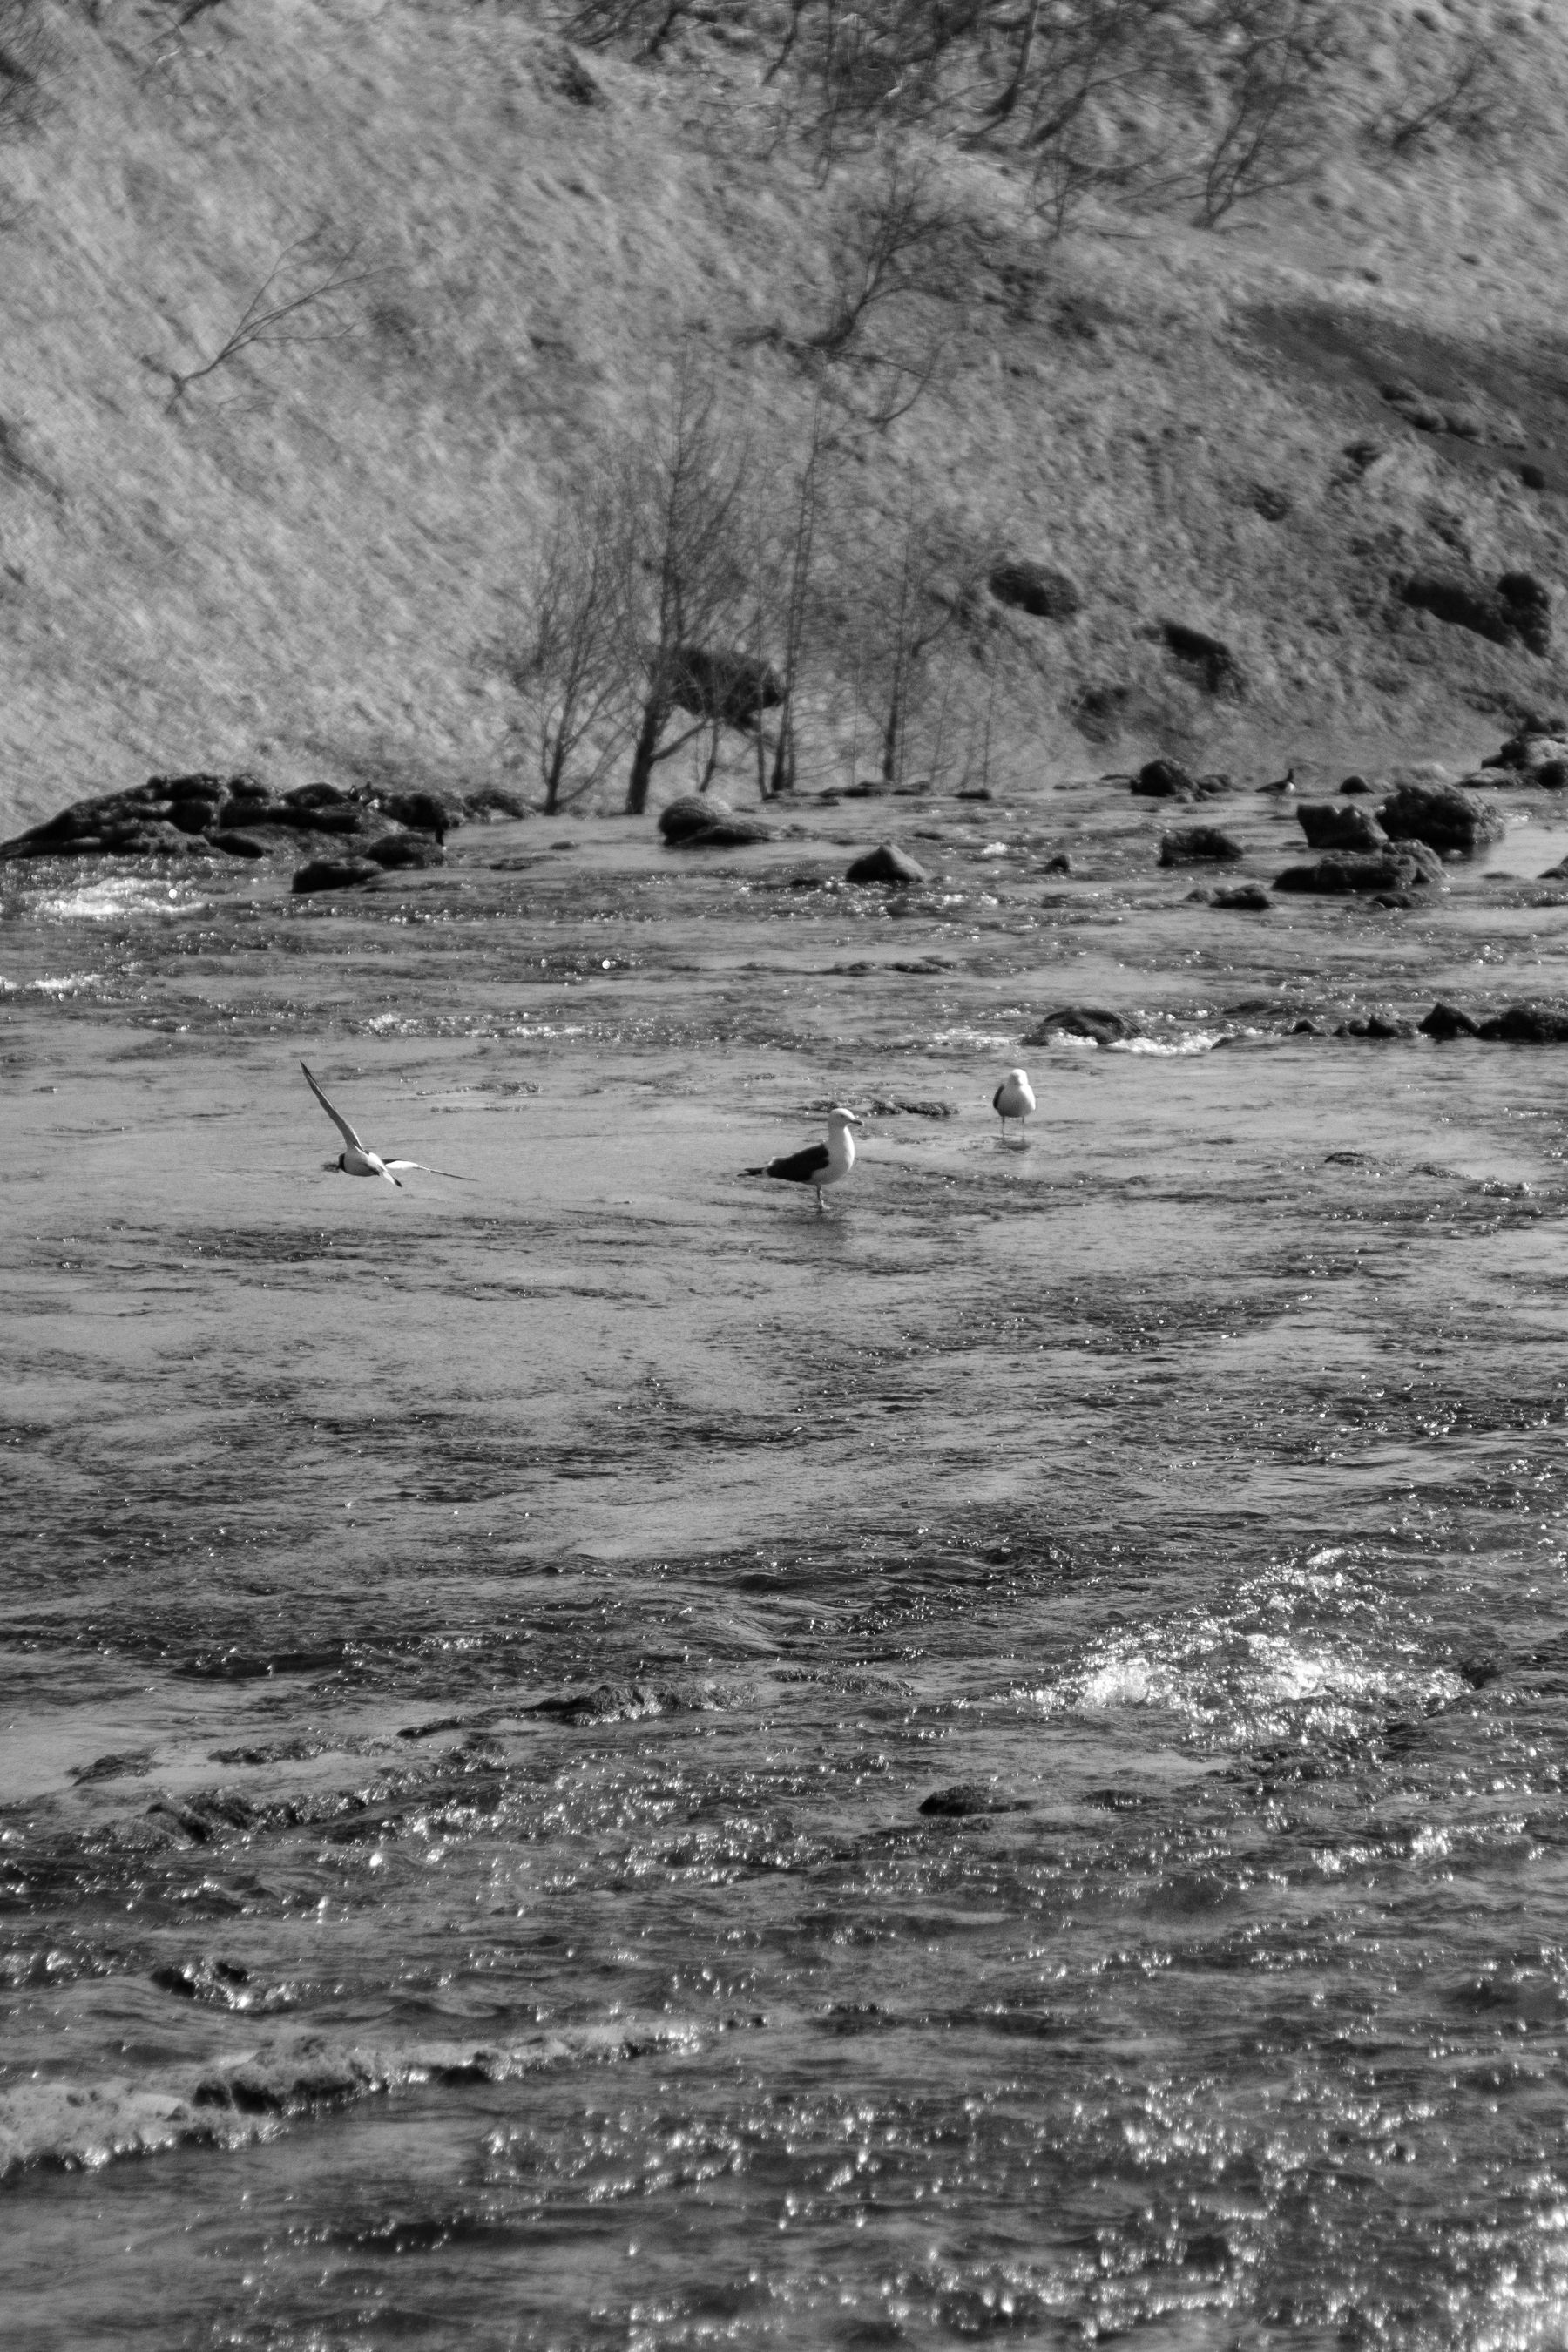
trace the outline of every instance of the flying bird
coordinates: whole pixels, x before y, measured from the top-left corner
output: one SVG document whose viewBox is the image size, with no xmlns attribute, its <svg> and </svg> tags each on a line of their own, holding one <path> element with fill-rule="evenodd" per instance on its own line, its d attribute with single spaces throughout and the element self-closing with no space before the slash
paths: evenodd
<svg viewBox="0 0 1568 2352">
<path fill-rule="evenodd" d="M 750 1168 L 741 1171 L 747 1176 L 765 1176 L 788 1182 L 811 1185 L 816 1190 L 818 1213 L 826 1213 L 823 1189 L 847 1177 L 856 1160 L 855 1144 L 849 1129 L 864 1123 L 845 1108 L 836 1107 L 827 1114 L 827 1140 L 775 1159 L 763 1167 Z"/>
<path fill-rule="evenodd" d="M 395 1171 L 412 1169 L 457 1181 L 474 1181 L 451 1171 L 439 1171 L 407 1160 L 384 1160 L 379 1154 L 368 1150 L 348 1121 L 337 1111 L 309 1068 L 301 1060 L 300 1066 L 310 1088 L 343 1138 L 347 1149 L 325 1166 L 356 1177 L 381 1177 L 398 1189 L 402 1188 Z"/>
<path fill-rule="evenodd" d="M 1024 1068 L 1012 1068 L 993 1096 L 993 1107 L 998 1115 L 1005 1137 L 1008 1118 L 1017 1118 L 1022 1126 L 1036 1108 L 1036 1097 Z"/>
</svg>

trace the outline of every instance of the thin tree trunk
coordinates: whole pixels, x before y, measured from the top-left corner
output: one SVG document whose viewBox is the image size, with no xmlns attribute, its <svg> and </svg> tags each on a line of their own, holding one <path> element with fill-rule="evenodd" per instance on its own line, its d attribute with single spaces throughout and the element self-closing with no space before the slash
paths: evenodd
<svg viewBox="0 0 1568 2352">
<path fill-rule="evenodd" d="M 637 736 L 628 782 L 626 808 L 627 814 L 640 814 L 645 811 L 659 743 L 667 718 L 666 707 L 657 695 L 646 703 Z"/>
</svg>

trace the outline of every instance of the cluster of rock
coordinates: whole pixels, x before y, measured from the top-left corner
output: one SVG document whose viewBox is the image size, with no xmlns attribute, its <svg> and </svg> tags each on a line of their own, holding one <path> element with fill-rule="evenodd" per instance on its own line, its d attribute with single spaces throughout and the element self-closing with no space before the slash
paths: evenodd
<svg viewBox="0 0 1568 2352">
<path fill-rule="evenodd" d="M 1179 762 L 1166 758 L 1150 760 L 1130 781 L 1131 793 L 1137 796 L 1186 801 L 1221 796 L 1233 789 L 1229 775 L 1217 772 L 1196 777 Z"/>
<path fill-rule="evenodd" d="M 1492 757 L 1460 781 L 1466 788 L 1495 790 L 1531 785 L 1555 791 L 1568 786 L 1568 719 L 1558 717 L 1530 720 L 1505 741 Z"/>
<path fill-rule="evenodd" d="M 526 803 L 492 787 L 466 795 L 441 790 L 397 791 L 314 782 L 280 793 L 251 776 L 199 774 L 153 778 L 140 786 L 80 801 L 0 846 L 0 859 L 87 856 L 189 857 L 218 854 L 253 860 L 313 847 L 332 853 L 299 870 L 295 887 L 341 887 L 386 870 L 440 864 L 446 833 L 477 817 L 524 815 Z M 334 881 L 305 880 L 318 867 L 331 869 Z"/>
</svg>

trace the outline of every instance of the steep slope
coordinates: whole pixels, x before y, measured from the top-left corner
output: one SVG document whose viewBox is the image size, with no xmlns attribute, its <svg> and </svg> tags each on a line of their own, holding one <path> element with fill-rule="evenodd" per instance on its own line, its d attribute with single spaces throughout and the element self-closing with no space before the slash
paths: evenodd
<svg viewBox="0 0 1568 2352">
<path fill-rule="evenodd" d="M 542 8 L 221 0 L 181 26 L 163 5 L 50 17 L 52 115 L 5 155 L 6 330 L 0 362 L 0 619 L 6 656 L 0 782 L 4 830 L 155 769 L 247 766 L 288 785 L 311 774 L 486 782 L 515 760 L 510 695 L 490 657 L 530 554 L 591 447 L 636 428 L 685 350 L 698 349 L 760 446 L 784 449 L 803 428 L 812 386 L 786 341 L 825 315 L 833 236 L 871 165 L 851 160 L 826 175 L 777 130 L 746 19 L 689 28 L 651 64 L 606 48 L 584 62 Z M 1207 759 L 1470 757 L 1513 717 L 1568 698 L 1563 656 L 1492 641 L 1403 601 L 1408 575 L 1563 577 L 1568 456 L 1561 256 L 1568 208 L 1568 26 L 1558 13 L 1455 4 L 1443 12 L 1385 6 L 1338 93 L 1332 141 L 1312 179 L 1199 230 L 1180 212 L 1090 210 L 1057 243 L 1026 216 L 1016 159 L 932 144 L 963 264 L 924 309 L 938 366 L 924 398 L 886 429 L 845 436 L 822 595 L 846 547 L 893 540 L 913 512 L 941 514 L 968 544 L 1054 562 L 1079 583 L 1083 609 L 1064 625 L 990 605 L 970 625 L 965 695 L 994 677 L 997 758 L 1020 777 L 1164 744 Z M 1486 35 L 1510 98 L 1486 144 L 1442 129 L 1397 153 L 1364 132 L 1427 42 Z M 205 366 L 276 269 L 267 301 L 310 290 L 338 261 L 355 281 L 172 398 L 174 375 Z M 1235 660 L 1223 675 L 1172 647 L 1168 622 L 1223 640 Z M 822 689 L 815 777 L 839 776 L 849 748 Z"/>
</svg>

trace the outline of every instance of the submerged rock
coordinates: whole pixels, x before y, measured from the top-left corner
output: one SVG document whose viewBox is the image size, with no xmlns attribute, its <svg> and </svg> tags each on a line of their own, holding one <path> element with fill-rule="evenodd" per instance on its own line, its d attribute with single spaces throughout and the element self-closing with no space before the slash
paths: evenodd
<svg viewBox="0 0 1568 2352">
<path fill-rule="evenodd" d="M 956 1783 L 929 1795 L 918 1808 L 921 1815 L 931 1818 L 958 1819 L 1017 1812 L 1030 1810 L 1027 1802 L 979 1782 Z"/>
<path fill-rule="evenodd" d="M 1254 883 L 1227 889 L 1215 890 L 1210 902 L 1216 908 L 1235 911 L 1268 911 L 1273 902 L 1265 886 Z"/>
<path fill-rule="evenodd" d="M 376 879 L 382 871 L 381 866 L 366 858 L 314 859 L 294 872 L 291 887 L 293 894 L 305 895 L 354 887 Z"/>
<path fill-rule="evenodd" d="M 1136 1024 L 1113 1010 L 1072 1004 L 1047 1013 L 1024 1040 L 1027 1045 L 1047 1044 L 1053 1035 L 1072 1035 L 1094 1040 L 1097 1044 L 1107 1045 L 1127 1040 L 1138 1034 Z"/>
<path fill-rule="evenodd" d="M 1162 867 L 1202 862 L 1232 862 L 1239 860 L 1244 854 L 1241 845 L 1218 827 L 1199 825 L 1179 829 L 1163 835 L 1160 847 L 1159 863 Z"/>
<path fill-rule="evenodd" d="M 1385 834 L 1392 842 L 1424 844 L 1440 855 L 1451 853 L 1470 856 L 1505 837 L 1507 823 L 1498 811 L 1451 786 L 1411 784 L 1400 788 L 1383 803 L 1376 814 Z"/>
<path fill-rule="evenodd" d="M 1401 896 L 1415 888 L 1447 887 L 1440 860 L 1421 842 L 1405 842 L 1376 856 L 1333 852 L 1312 863 L 1289 867 L 1275 878 L 1274 888 L 1287 892 L 1325 895 L 1388 894 Z"/>
<path fill-rule="evenodd" d="M 854 860 L 846 871 L 846 879 L 852 883 L 881 883 L 903 887 L 928 880 L 926 869 L 896 845 L 884 842 Z"/>
</svg>

